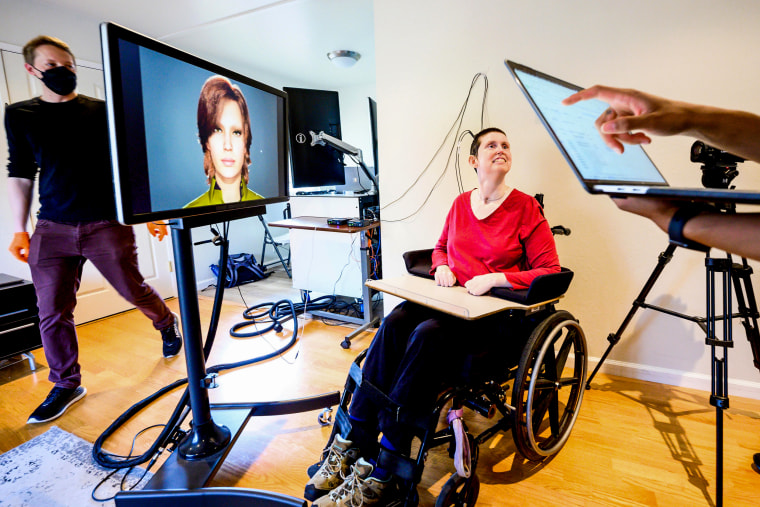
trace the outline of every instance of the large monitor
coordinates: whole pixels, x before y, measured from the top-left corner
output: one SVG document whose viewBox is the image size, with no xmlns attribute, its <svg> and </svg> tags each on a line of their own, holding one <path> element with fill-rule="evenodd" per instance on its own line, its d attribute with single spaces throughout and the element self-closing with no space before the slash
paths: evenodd
<svg viewBox="0 0 760 507">
<path fill-rule="evenodd" d="M 101 33 L 111 154 L 118 218 L 125 224 L 212 214 L 220 221 L 231 215 L 235 217 L 260 214 L 266 204 L 286 201 L 288 197 L 287 156 L 286 93 L 113 23 L 102 23 Z"/>
<path fill-rule="evenodd" d="M 323 132 L 341 140 L 341 124 L 338 92 L 332 91 L 285 87 L 289 103 L 289 121 L 293 187 L 297 188 L 310 187 L 325 187 L 346 184 L 342 153 L 328 146 L 312 145 L 310 132 L 317 134 Z"/>
</svg>

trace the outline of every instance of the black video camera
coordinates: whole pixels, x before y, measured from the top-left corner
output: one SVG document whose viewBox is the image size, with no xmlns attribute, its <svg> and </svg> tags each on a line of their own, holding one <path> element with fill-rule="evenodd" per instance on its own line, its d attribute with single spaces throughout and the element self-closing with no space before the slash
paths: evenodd
<svg viewBox="0 0 760 507">
<path fill-rule="evenodd" d="M 738 175 L 737 164 L 746 160 L 730 153 L 710 146 L 700 141 L 697 141 L 692 144 L 690 158 L 692 162 L 702 163 L 701 169 L 703 173 L 702 178 L 702 183 L 705 188 L 728 188 L 732 180 Z"/>
</svg>

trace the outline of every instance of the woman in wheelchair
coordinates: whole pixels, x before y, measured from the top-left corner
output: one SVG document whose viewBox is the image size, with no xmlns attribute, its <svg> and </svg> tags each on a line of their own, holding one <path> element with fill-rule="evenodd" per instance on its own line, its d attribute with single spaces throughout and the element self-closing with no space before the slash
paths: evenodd
<svg viewBox="0 0 760 507">
<path fill-rule="evenodd" d="M 368 350 L 362 370 L 362 385 L 371 384 L 385 396 L 388 403 L 379 403 L 378 396 L 361 389 L 354 392 L 349 410 L 350 431 L 346 434 L 335 433 L 328 455 L 306 486 L 305 497 L 320 506 L 396 505 L 402 502 L 400 481 L 385 464 L 395 457 L 409 456 L 415 428 L 410 422 L 416 414 L 430 413 L 442 388 L 460 379 L 466 357 L 476 354 L 519 357 L 522 344 L 519 340 L 504 340 L 503 333 L 509 319 L 506 311 L 469 322 L 407 301 L 399 305 L 385 318 Z M 539 204 L 534 198 L 508 186 L 504 179 L 511 169 L 512 157 L 508 138 L 501 129 L 488 128 L 474 136 L 468 162 L 477 172 L 479 187 L 458 196 L 450 209 L 441 235 L 433 251 L 431 272 L 439 286 L 463 285 L 472 295 L 484 295 L 493 287 L 527 288 L 536 276 L 561 271 L 552 233 Z"/>
</svg>

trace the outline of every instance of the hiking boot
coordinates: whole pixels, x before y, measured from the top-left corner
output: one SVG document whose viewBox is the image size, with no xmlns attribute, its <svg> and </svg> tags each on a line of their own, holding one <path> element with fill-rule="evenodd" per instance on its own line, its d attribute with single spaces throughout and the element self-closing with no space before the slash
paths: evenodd
<svg viewBox="0 0 760 507">
<path fill-rule="evenodd" d="M 29 417 L 27 424 L 36 423 L 41 423 L 53 420 L 61 416 L 70 406 L 84 397 L 87 389 L 82 386 L 74 388 L 64 388 L 55 386 L 50 392 L 45 400 Z"/>
<path fill-rule="evenodd" d="M 173 318 L 173 323 L 160 331 L 162 336 L 163 346 L 163 356 L 166 358 L 170 358 L 176 356 L 182 348 L 182 337 L 179 328 L 179 320 L 177 315 L 172 312 Z"/>
<path fill-rule="evenodd" d="M 307 500 L 313 501 L 325 495 L 335 488 L 339 486 L 350 473 L 350 469 L 359 456 L 359 450 L 352 446 L 352 441 L 344 439 L 336 433 L 331 445 L 327 456 L 324 460 L 319 468 L 306 485 L 304 496 Z"/>
<path fill-rule="evenodd" d="M 341 485 L 312 504 L 312 507 L 354 507 L 373 506 L 391 507 L 401 505 L 403 500 L 398 482 L 392 476 L 385 482 L 371 476 L 374 466 L 361 457 L 352 467 L 352 472 Z"/>
</svg>

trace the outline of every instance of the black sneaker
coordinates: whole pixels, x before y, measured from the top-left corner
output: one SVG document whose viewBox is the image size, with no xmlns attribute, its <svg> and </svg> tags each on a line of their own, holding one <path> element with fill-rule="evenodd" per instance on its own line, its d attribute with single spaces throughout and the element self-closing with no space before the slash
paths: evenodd
<svg viewBox="0 0 760 507">
<path fill-rule="evenodd" d="M 176 356 L 182 348 L 182 337 L 179 328 L 179 321 L 177 315 L 172 312 L 174 319 L 173 323 L 169 326 L 161 330 L 163 345 L 163 356 L 166 358 L 170 358 Z"/>
<path fill-rule="evenodd" d="M 30 416 L 27 423 L 41 423 L 53 420 L 61 416 L 70 406 L 84 397 L 87 391 L 82 385 L 76 388 L 69 388 L 55 387 L 51 390 L 46 399 Z"/>
</svg>

